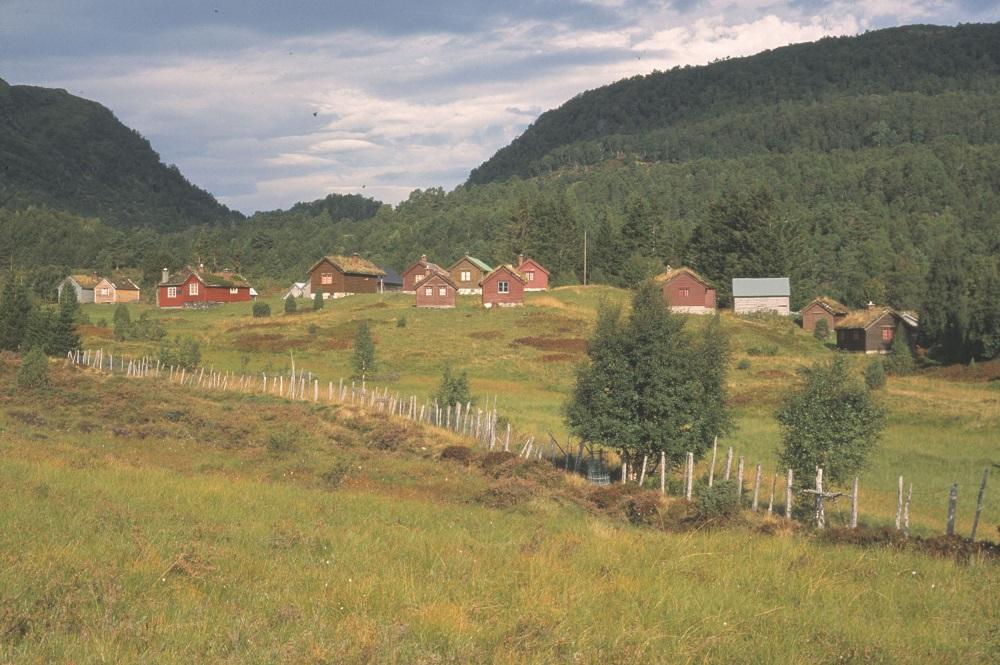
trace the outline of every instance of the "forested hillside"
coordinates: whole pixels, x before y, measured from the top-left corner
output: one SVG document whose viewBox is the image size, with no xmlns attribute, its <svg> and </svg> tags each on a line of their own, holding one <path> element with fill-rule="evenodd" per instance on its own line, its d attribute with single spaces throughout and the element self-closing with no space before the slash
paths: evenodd
<svg viewBox="0 0 1000 665">
<path fill-rule="evenodd" d="M 111 226 L 122 228 L 146 227 L 160 231 L 176 230 L 192 226 L 243 218 L 217 202 L 212 195 L 188 182 L 175 166 L 164 166 L 147 140 L 117 120 L 111 111 L 97 103 L 71 95 L 67 91 L 25 86 L 12 86 L 0 81 L 0 207 L 18 208 L 30 205 L 42 205 L 80 215 L 100 217 Z"/>
<path fill-rule="evenodd" d="M 542 114 L 523 134 L 470 174 L 469 183 L 478 184 L 517 176 L 528 177 L 570 165 L 591 164 L 618 156 L 670 161 L 797 149 L 827 150 L 902 142 L 924 142 L 942 135 L 960 136 L 972 143 L 996 140 L 997 76 L 1000 71 L 1000 24 L 956 27 L 914 26 L 871 32 L 857 37 L 827 38 L 814 43 L 794 45 L 746 57 L 630 78 L 578 95 L 559 108 Z"/>
</svg>

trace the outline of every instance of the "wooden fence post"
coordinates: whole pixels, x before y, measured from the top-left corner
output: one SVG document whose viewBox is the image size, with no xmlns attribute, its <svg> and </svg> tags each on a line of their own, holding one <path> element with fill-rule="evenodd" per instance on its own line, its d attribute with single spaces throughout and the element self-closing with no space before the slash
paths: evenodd
<svg viewBox="0 0 1000 665">
<path fill-rule="evenodd" d="M 850 529 L 857 529 L 858 505 L 858 497 L 859 477 L 856 476 L 853 483 L 851 498 L 851 508 Z"/>
<path fill-rule="evenodd" d="M 778 476 L 776 471 L 773 475 L 772 483 L 767 511 L 767 515 L 770 517 L 773 513 L 773 506 L 774 498 L 776 490 L 777 480 Z"/>
<path fill-rule="evenodd" d="M 984 501 L 984 494 L 989 472 L 989 468 L 984 469 L 984 470 L 978 494 L 977 503 L 973 524 L 970 537 L 970 541 L 975 541 L 977 530 Z"/>
<path fill-rule="evenodd" d="M 792 519 L 793 485 L 793 470 L 788 467 L 786 477 L 786 489 L 785 512 L 786 519 Z"/>
<path fill-rule="evenodd" d="M 661 494 L 665 495 L 666 473 L 666 461 L 665 452 L 661 450 L 660 467 L 660 484 Z"/>
<path fill-rule="evenodd" d="M 708 483 L 708 487 L 713 487 L 715 468 L 716 464 L 718 441 L 718 436 L 715 436 L 714 438 L 712 455 L 710 468 L 709 472 Z"/>
<path fill-rule="evenodd" d="M 756 466 L 753 494 L 752 503 L 752 511 L 757 513 L 759 504 L 758 505 L 761 474 L 761 465 L 759 462 Z"/>
<path fill-rule="evenodd" d="M 687 483 L 685 496 L 688 501 L 692 500 L 694 464 L 694 456 L 693 452 L 688 452 L 687 455 L 686 471 L 687 479 Z"/>
<path fill-rule="evenodd" d="M 895 520 L 895 528 L 897 531 L 901 530 L 903 506 L 903 490 L 904 482 L 903 477 L 901 474 L 898 479 L 897 498 L 897 508 Z"/>
<path fill-rule="evenodd" d="M 621 484 L 625 484 L 627 479 L 627 463 L 623 458 L 621 465 Z"/>
<path fill-rule="evenodd" d="M 644 455 L 643 459 L 643 463 L 641 468 L 641 472 L 639 478 L 638 483 L 640 487 L 643 485 L 647 469 L 648 455 Z"/>
<path fill-rule="evenodd" d="M 815 513 L 816 524 L 817 528 L 821 529 L 825 528 L 825 512 L 823 500 L 823 468 L 818 465 L 816 478 Z"/>
<path fill-rule="evenodd" d="M 955 529 L 955 521 L 957 506 L 958 488 L 958 484 L 954 483 L 951 487 L 949 494 L 946 533 L 949 536 L 953 536 Z"/>
<path fill-rule="evenodd" d="M 729 481 L 731 474 L 731 470 L 733 458 L 733 448 L 729 447 L 728 449 L 726 462 L 724 479 Z"/>
<path fill-rule="evenodd" d="M 912 493 L 912 481 L 909 485 L 909 490 L 905 501 L 903 515 L 903 527 L 904 535 L 909 536 L 909 510 Z"/>
<path fill-rule="evenodd" d="M 742 497 L 744 476 L 744 459 L 741 455 L 738 460 L 737 481 L 737 496 L 741 498 Z"/>
</svg>

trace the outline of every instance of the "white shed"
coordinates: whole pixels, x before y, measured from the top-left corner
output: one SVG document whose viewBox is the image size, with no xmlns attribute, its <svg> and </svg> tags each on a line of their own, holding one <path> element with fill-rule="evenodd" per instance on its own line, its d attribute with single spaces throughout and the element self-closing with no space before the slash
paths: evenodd
<svg viewBox="0 0 1000 665">
<path fill-rule="evenodd" d="M 786 316 L 790 315 L 790 280 L 786 277 L 779 278 L 732 278 L 733 309 L 736 314 L 747 314 L 757 312 L 771 312 Z"/>
</svg>

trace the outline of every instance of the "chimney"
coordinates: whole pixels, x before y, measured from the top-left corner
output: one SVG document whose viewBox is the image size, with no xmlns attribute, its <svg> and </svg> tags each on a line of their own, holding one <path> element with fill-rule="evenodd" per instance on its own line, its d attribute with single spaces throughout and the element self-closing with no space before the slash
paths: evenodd
<svg viewBox="0 0 1000 665">
<path fill-rule="evenodd" d="M 169 271 L 167 268 L 163 268 L 162 271 L 162 276 L 161 283 L 165 283 L 169 278 Z"/>
<path fill-rule="evenodd" d="M 428 259 L 428 258 L 426 254 L 422 254 L 420 258 L 420 262 L 423 263 L 427 263 Z"/>
<path fill-rule="evenodd" d="M 873 301 L 868 301 L 870 302 L 867 304 L 867 308 L 870 312 L 871 311 L 878 309 L 878 306 L 873 303 Z"/>
<path fill-rule="evenodd" d="M 518 255 L 518 260 L 517 267 L 520 267 L 524 262 L 524 257 L 523 253 Z"/>
<path fill-rule="evenodd" d="M 204 264 L 200 262 L 198 268 L 198 272 L 200 273 L 204 273 Z"/>
</svg>

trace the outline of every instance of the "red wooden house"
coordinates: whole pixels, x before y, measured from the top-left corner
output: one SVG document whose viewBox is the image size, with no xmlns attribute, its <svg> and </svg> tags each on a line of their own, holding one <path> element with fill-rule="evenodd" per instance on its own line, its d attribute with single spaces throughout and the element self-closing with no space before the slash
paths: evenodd
<svg viewBox="0 0 1000 665">
<path fill-rule="evenodd" d="M 525 291 L 540 291 L 547 290 L 549 281 L 549 271 L 532 258 L 526 258 L 523 254 L 518 256 L 518 263 L 515 270 L 524 277 L 525 283 Z"/>
<path fill-rule="evenodd" d="M 458 288 L 449 276 L 432 271 L 415 285 L 416 306 L 430 308 L 455 308 Z"/>
<path fill-rule="evenodd" d="M 342 296 L 363 293 L 380 293 L 383 289 L 383 282 L 386 272 L 373 263 L 355 253 L 350 256 L 331 255 L 323 257 L 309 269 L 309 289 L 311 294 L 322 293 L 324 299 L 330 297 L 337 298 Z"/>
<path fill-rule="evenodd" d="M 157 292 L 157 304 L 162 308 L 198 307 L 217 303 L 244 302 L 252 300 L 251 285 L 242 277 L 227 271 L 220 274 L 206 273 L 201 265 L 199 270 L 187 268 L 171 275 L 165 268 Z"/>
<path fill-rule="evenodd" d="M 444 268 L 436 264 L 429 262 L 426 255 L 422 255 L 420 260 L 411 265 L 402 273 L 403 285 L 402 292 L 409 293 L 414 293 L 416 288 L 416 284 L 429 275 L 435 273 L 448 276 L 448 271 Z"/>
<path fill-rule="evenodd" d="M 660 285 L 663 296 L 667 304 L 676 312 L 696 314 L 714 314 L 716 310 L 716 288 L 707 280 L 690 268 L 684 267 L 672 269 L 668 266 L 666 271 L 654 279 Z"/>
<path fill-rule="evenodd" d="M 850 314 L 847 307 L 830 297 L 819 296 L 801 310 L 802 328 L 808 332 L 813 332 L 820 320 L 826 320 L 828 331 L 833 331 L 838 323 Z"/>
<path fill-rule="evenodd" d="M 485 308 L 514 306 L 523 305 L 526 280 L 512 265 L 501 265 L 486 275 L 480 283 L 482 302 Z"/>
<path fill-rule="evenodd" d="M 897 327 L 901 323 L 909 338 L 906 342 L 913 348 L 913 340 L 917 327 L 913 317 L 890 308 L 869 303 L 866 309 L 852 312 L 837 323 L 836 328 L 837 348 L 846 351 L 863 352 L 869 354 L 884 354 L 890 352 Z"/>
</svg>

